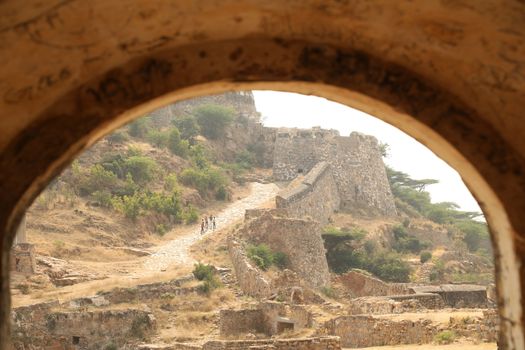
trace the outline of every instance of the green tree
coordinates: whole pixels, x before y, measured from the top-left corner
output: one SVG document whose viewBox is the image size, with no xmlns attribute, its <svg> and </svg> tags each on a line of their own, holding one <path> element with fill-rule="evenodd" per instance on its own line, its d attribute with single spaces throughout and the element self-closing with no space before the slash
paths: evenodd
<svg viewBox="0 0 525 350">
<path fill-rule="evenodd" d="M 126 173 L 130 173 L 134 182 L 139 184 L 143 184 L 151 181 L 154 177 L 158 170 L 158 166 L 154 159 L 148 157 L 142 156 L 132 156 L 124 160 L 124 168 Z"/>
<path fill-rule="evenodd" d="M 146 117 L 142 117 L 138 119 L 137 119 L 129 124 L 128 127 L 128 132 L 131 136 L 139 138 L 144 138 L 146 135 L 148 131 L 149 127 L 148 118 Z"/>
<path fill-rule="evenodd" d="M 201 130 L 202 134 L 208 138 L 212 139 L 216 139 L 224 134 L 225 129 L 234 119 L 234 112 L 231 108 L 227 108 L 219 105 L 210 105 L 212 104 L 198 107 L 193 111 Z"/>
<path fill-rule="evenodd" d="M 181 157 L 186 158 L 188 154 L 189 150 L 189 145 L 188 141 L 182 139 L 179 131 L 176 127 L 172 127 L 169 132 L 167 144 L 169 149 L 172 153 Z"/>
<path fill-rule="evenodd" d="M 184 115 L 178 116 L 172 120 L 173 125 L 180 131 L 180 134 L 183 139 L 190 141 L 190 144 L 193 144 L 194 138 L 198 135 L 200 131 L 200 127 L 194 115 Z"/>
</svg>

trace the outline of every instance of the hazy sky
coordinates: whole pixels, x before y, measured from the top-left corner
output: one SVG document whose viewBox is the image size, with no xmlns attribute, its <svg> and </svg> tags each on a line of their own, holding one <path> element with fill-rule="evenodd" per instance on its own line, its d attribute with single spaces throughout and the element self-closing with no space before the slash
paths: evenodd
<svg viewBox="0 0 525 350">
<path fill-rule="evenodd" d="M 308 128 L 314 126 L 320 126 L 327 129 L 338 129 L 341 135 L 346 136 L 355 131 L 374 136 L 380 141 L 390 144 L 390 155 L 385 161 L 390 167 L 404 172 L 416 179 L 430 178 L 437 179 L 441 183 L 427 187 L 433 202 L 451 201 L 459 204 L 462 210 L 475 211 L 481 211 L 477 203 L 462 181 L 458 173 L 427 148 L 400 130 L 378 119 L 360 111 L 348 107 L 319 97 L 271 91 L 254 91 L 255 103 L 258 110 L 262 115 L 265 126 L 277 127 L 291 127 Z"/>
</svg>

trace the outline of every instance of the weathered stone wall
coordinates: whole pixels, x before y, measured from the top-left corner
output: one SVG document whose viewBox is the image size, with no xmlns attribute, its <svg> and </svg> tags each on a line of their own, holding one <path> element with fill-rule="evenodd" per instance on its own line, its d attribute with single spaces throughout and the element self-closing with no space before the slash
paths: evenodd
<svg viewBox="0 0 525 350">
<path fill-rule="evenodd" d="M 313 323 L 313 315 L 302 306 L 298 305 L 293 305 L 275 302 L 262 302 L 254 308 L 237 310 L 220 310 L 219 327 L 221 336 L 228 336 L 251 333 L 263 333 L 270 336 L 280 333 L 278 323 L 282 321 L 293 325 L 293 330 L 311 327 Z"/>
<path fill-rule="evenodd" d="M 17 272 L 25 275 L 29 275 L 35 273 L 36 269 L 36 263 L 35 256 L 34 245 L 29 243 L 18 243 L 11 248 L 10 255 L 10 265 L 11 271 Z"/>
<path fill-rule="evenodd" d="M 244 249 L 241 243 L 240 243 L 234 239 L 230 239 L 228 243 L 229 256 L 232 262 L 239 286 L 243 292 L 251 296 L 259 298 L 264 298 L 268 297 L 273 293 L 269 283 L 262 274 L 250 261 L 247 257 Z"/>
<path fill-rule="evenodd" d="M 229 310 L 231 309 L 220 310 L 219 319 L 219 331 L 222 336 L 228 336 L 249 333 L 266 333 L 267 328 L 263 311 L 259 308 L 257 309 Z"/>
<path fill-rule="evenodd" d="M 427 320 L 407 321 L 409 320 L 395 321 L 384 319 L 376 318 L 369 316 L 341 316 L 325 323 L 324 328 L 320 332 L 323 334 L 335 335 L 340 337 L 342 347 L 354 348 L 365 347 L 389 345 L 429 343 L 437 332 L 436 328 L 431 326 L 431 322 Z"/>
<path fill-rule="evenodd" d="M 433 293 L 441 296 L 446 306 L 456 308 L 484 308 L 488 306 L 487 290 L 486 286 L 470 285 L 465 284 L 459 285 L 445 284 L 447 285 L 431 286 L 414 286 L 410 287 L 410 292 L 415 294 L 424 293 Z"/>
<path fill-rule="evenodd" d="M 237 350 L 256 349 L 289 350 L 338 350 L 342 348 L 338 337 L 328 336 L 324 336 L 322 337 L 301 338 L 289 339 L 276 339 L 254 340 L 238 340 L 232 341 L 218 340 L 210 341 L 204 344 L 202 348 L 204 350 Z"/>
<path fill-rule="evenodd" d="M 346 287 L 345 292 L 347 292 L 350 297 L 377 296 L 397 295 L 408 294 L 409 292 L 408 284 L 398 283 L 387 283 L 366 273 L 355 270 L 352 270 L 344 274 L 338 276 L 337 280 Z"/>
<path fill-rule="evenodd" d="M 285 208 L 291 217 L 302 218 L 310 217 L 322 223 L 327 223 L 332 214 L 340 208 L 340 200 L 338 190 L 331 171 L 330 166 L 327 162 L 318 162 L 308 173 L 300 184 L 296 185 L 292 183 L 278 194 L 276 198 L 276 208 Z"/>
<path fill-rule="evenodd" d="M 309 172 L 318 162 L 325 161 L 330 164 L 339 193 L 342 207 L 346 209 L 364 213 L 391 216 L 396 214 L 396 209 L 377 141 L 374 137 L 353 132 L 349 137 L 341 137 L 336 130 L 323 130 L 319 128 L 313 128 L 308 130 L 294 129 L 278 129 L 274 149 L 273 175 L 276 180 L 292 180 L 299 174 Z"/>
<path fill-rule="evenodd" d="M 441 309 L 445 307 L 443 300 L 440 295 L 430 293 L 428 294 L 418 294 L 380 297 L 364 297 L 352 299 L 348 311 L 349 315 L 374 314 L 372 315 L 389 314 L 396 314 L 408 312 L 416 312 L 425 309 Z"/>
<path fill-rule="evenodd" d="M 314 221 L 293 218 L 275 217 L 269 212 L 265 212 L 258 217 L 246 222 L 239 232 L 240 236 L 246 240 L 257 244 L 264 243 L 268 245 L 272 250 L 282 252 L 287 255 L 289 262 L 288 268 L 294 271 L 305 281 L 311 286 L 316 287 L 321 287 L 329 284 L 330 278 L 323 241 L 321 237 L 321 229 L 320 224 Z M 238 282 L 242 283 L 240 277 Z"/>
<path fill-rule="evenodd" d="M 101 349 L 111 343 L 120 346 L 126 343 L 131 343 L 150 334 L 156 328 L 156 322 L 152 313 L 136 309 L 69 312 L 56 312 L 52 310 L 58 306 L 58 302 L 52 302 L 13 309 L 12 315 L 13 339 L 14 346 L 18 349 L 35 348 L 48 350 L 61 349 L 81 349 L 90 350 Z"/>
</svg>

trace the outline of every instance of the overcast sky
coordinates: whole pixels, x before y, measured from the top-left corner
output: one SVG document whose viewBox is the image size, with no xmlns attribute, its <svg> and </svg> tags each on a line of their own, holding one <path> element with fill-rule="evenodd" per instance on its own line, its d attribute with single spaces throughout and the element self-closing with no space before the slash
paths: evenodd
<svg viewBox="0 0 525 350">
<path fill-rule="evenodd" d="M 473 211 L 481 211 L 477 203 L 462 181 L 458 173 L 427 148 L 400 130 L 378 119 L 360 111 L 348 107 L 319 97 L 271 91 L 254 91 L 255 103 L 258 110 L 262 115 L 265 126 L 277 127 L 290 127 L 309 128 L 313 126 L 320 126 L 327 129 L 337 129 L 343 137 L 348 135 L 353 131 L 375 136 L 379 141 L 388 143 L 390 147 L 390 156 L 384 161 L 391 167 L 409 174 L 414 179 L 432 178 L 439 180 L 439 184 L 427 187 L 433 202 L 451 201 L 459 204 L 462 210 Z"/>
</svg>

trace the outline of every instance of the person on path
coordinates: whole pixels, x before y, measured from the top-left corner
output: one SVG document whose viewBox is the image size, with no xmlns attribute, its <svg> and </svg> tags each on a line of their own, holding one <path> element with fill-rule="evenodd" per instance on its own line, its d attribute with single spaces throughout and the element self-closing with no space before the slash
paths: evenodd
<svg viewBox="0 0 525 350">
<path fill-rule="evenodd" d="M 204 219 L 202 219 L 201 224 L 201 235 L 205 234 L 204 233 L 204 229 L 205 225 L 204 223 Z"/>
<path fill-rule="evenodd" d="M 207 231 L 209 227 L 208 218 L 206 215 L 204 218 L 205 226 L 205 230 Z"/>
<path fill-rule="evenodd" d="M 213 226 L 213 230 L 217 229 L 216 228 L 216 218 L 217 217 L 213 216 L 213 221 L 212 222 Z"/>
</svg>

